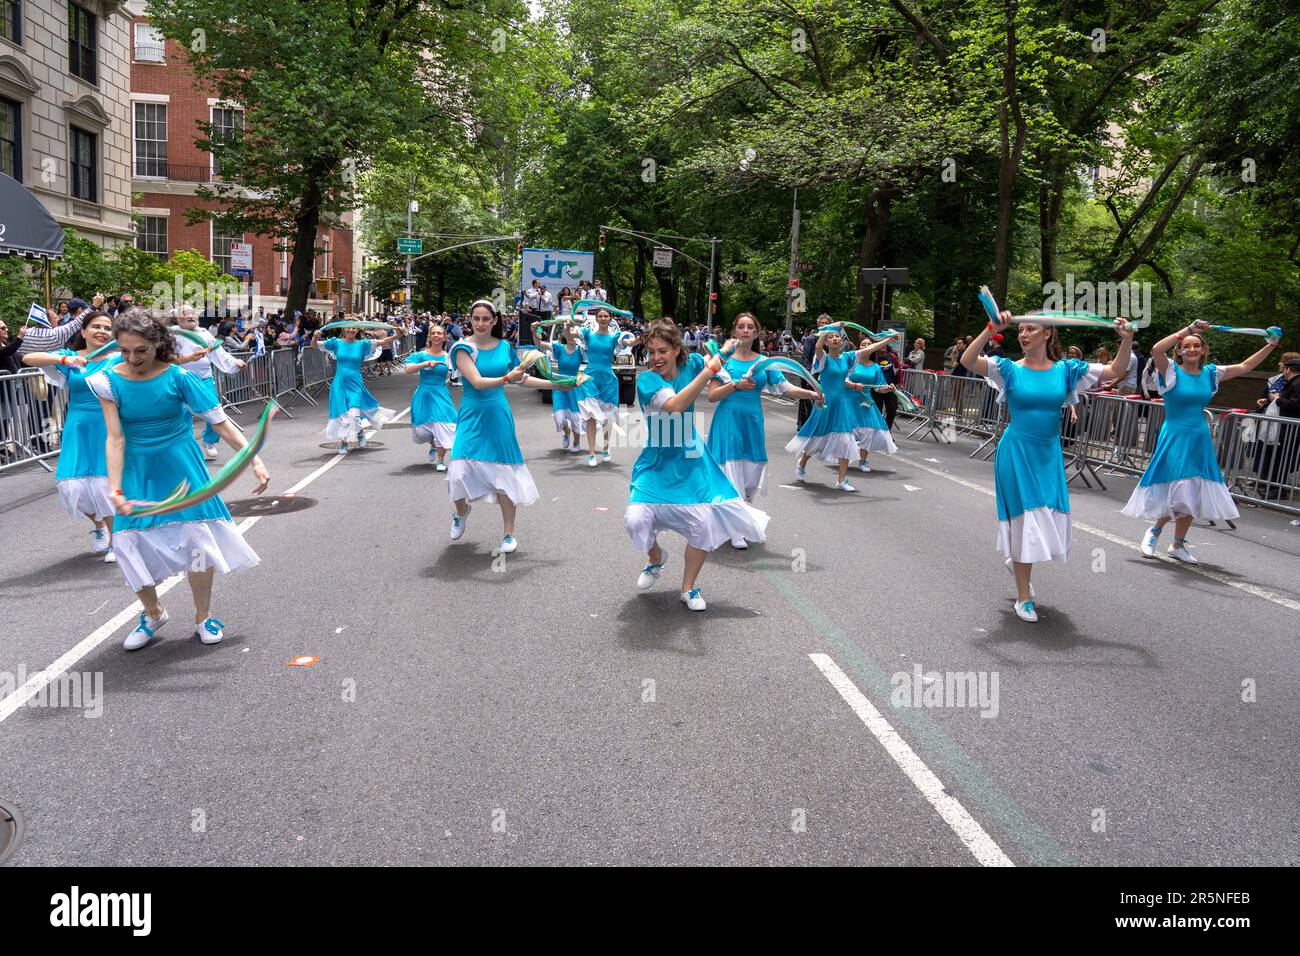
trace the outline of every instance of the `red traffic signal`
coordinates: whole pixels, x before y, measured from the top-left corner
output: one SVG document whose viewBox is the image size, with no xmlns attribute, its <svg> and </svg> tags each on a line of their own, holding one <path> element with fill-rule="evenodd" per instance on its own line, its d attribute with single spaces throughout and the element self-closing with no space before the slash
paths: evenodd
<svg viewBox="0 0 1300 956">
<path fill-rule="evenodd" d="M 606 235 L 603 231 L 599 235 L 598 244 L 599 250 L 603 252 L 606 247 Z"/>
<path fill-rule="evenodd" d="M 800 284 L 800 280 L 797 278 L 790 278 L 789 281 L 789 289 L 798 288 Z"/>
</svg>

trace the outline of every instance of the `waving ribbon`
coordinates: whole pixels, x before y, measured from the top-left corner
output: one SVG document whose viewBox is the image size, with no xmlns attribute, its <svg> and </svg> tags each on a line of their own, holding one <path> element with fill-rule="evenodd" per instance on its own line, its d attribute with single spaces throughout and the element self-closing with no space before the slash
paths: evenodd
<svg viewBox="0 0 1300 956">
<path fill-rule="evenodd" d="M 1282 328 L 1277 326 L 1268 327 L 1267 329 L 1225 326 L 1221 325 L 1213 325 L 1209 327 L 1214 331 L 1217 331 L 1251 335 L 1269 338 L 1275 338 L 1280 339 L 1283 334 Z"/>
<path fill-rule="evenodd" d="M 756 372 L 772 368 L 795 375 L 807 383 L 821 400 L 822 392 L 820 385 L 814 376 L 804 367 L 790 358 L 783 356 L 770 356 L 757 360 L 746 372 L 744 377 L 752 380 Z"/>
<path fill-rule="evenodd" d="M 331 322 L 321 327 L 319 331 L 323 333 L 331 330 L 348 328 L 362 330 L 386 330 L 400 334 L 402 330 L 388 323 L 365 321 L 345 321 Z"/>
<path fill-rule="evenodd" d="M 817 334 L 837 333 L 841 334 L 846 329 L 853 329 L 875 340 L 879 341 L 894 337 L 893 333 L 884 333 L 873 331 L 853 322 L 844 321 L 836 324 L 819 328 Z"/>
<path fill-rule="evenodd" d="M 88 363 L 92 362 L 111 352 L 120 350 L 120 347 L 116 340 L 110 340 L 109 342 L 85 356 L 85 361 Z"/>
<path fill-rule="evenodd" d="M 280 408 L 273 402 L 267 402 L 254 434 L 250 437 L 245 447 L 229 460 L 224 467 L 198 488 L 190 491 L 188 482 L 184 481 L 166 498 L 159 502 L 135 502 L 136 506 L 130 513 L 131 517 L 157 516 L 174 513 L 197 505 L 217 495 L 236 480 L 258 454 L 265 442 L 269 429 L 270 420 Z"/>
<path fill-rule="evenodd" d="M 1047 326 L 1090 327 L 1117 330 L 1117 319 L 1104 317 L 1092 312 L 1076 310 L 1043 310 L 1035 313 L 1023 315 L 1012 315 L 1010 322 L 1020 324 L 1035 324 Z M 982 286 L 978 297 L 991 321 L 996 324 L 1000 324 L 998 306 L 987 286 Z"/>
<path fill-rule="evenodd" d="M 525 371 L 532 370 L 538 372 L 540 377 L 545 379 L 555 385 L 578 387 L 589 379 L 583 372 L 575 376 L 564 375 L 558 374 L 549 359 L 540 350 L 526 350 L 522 355 L 517 367 Z"/>
</svg>

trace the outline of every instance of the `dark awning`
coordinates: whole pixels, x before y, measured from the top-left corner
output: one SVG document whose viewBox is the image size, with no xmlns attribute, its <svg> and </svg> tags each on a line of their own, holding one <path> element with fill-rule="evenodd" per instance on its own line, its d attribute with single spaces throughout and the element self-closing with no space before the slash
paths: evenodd
<svg viewBox="0 0 1300 956">
<path fill-rule="evenodd" d="M 46 258 L 62 258 L 64 253 L 64 231 L 38 199 L 16 180 L 0 173 L 0 255 L 12 254 Z"/>
</svg>

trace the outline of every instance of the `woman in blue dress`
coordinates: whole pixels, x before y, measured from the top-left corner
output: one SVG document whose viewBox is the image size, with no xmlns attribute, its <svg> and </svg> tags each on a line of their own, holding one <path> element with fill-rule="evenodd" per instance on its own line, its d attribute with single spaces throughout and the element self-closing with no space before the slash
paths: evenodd
<svg viewBox="0 0 1300 956">
<path fill-rule="evenodd" d="M 86 378 L 121 361 L 121 354 L 113 353 L 88 364 L 84 356 L 108 343 L 111 338 L 112 319 L 101 312 L 92 312 L 83 322 L 82 331 L 87 347 L 79 351 L 64 349 L 51 353 L 31 353 L 23 357 L 23 364 L 39 368 L 54 385 L 69 390 L 55 479 L 61 505 L 73 517 L 83 516 L 92 522 L 91 553 L 102 554 L 104 562 L 113 563 L 116 559 L 112 544 L 113 517 L 115 510 L 110 500 L 105 453 L 106 429 L 99 401 L 86 385 Z"/>
<path fill-rule="evenodd" d="M 246 365 L 243 361 L 235 358 L 217 344 L 214 336 L 199 326 L 197 310 L 189 306 L 182 306 L 175 311 L 175 318 L 179 327 L 203 337 L 208 343 L 204 347 L 183 336 L 175 335 L 175 342 L 178 364 L 185 364 L 187 370 L 199 378 L 215 400 L 218 396 L 212 370 L 214 365 L 224 373 L 233 375 Z M 205 459 L 216 460 L 220 435 L 207 423 L 201 436 Z"/>
<path fill-rule="evenodd" d="M 586 351 L 587 361 L 586 373 L 591 381 L 591 393 L 578 398 L 579 417 L 585 428 L 589 453 L 587 464 L 594 468 L 599 462 L 610 463 L 610 439 L 619 399 L 619 380 L 613 369 L 613 357 L 624 335 L 610 330 L 612 315 L 608 310 L 601 308 L 595 314 L 597 328 L 593 330 L 585 328 L 579 329 L 577 333 Z M 603 452 L 598 462 L 596 451 L 596 432 L 598 423 L 603 430 Z M 633 347 L 641 341 L 634 336 L 621 343 Z"/>
<path fill-rule="evenodd" d="M 436 472 L 444 472 L 448 469 L 443 459 L 454 444 L 457 414 L 449 389 L 449 380 L 454 378 L 455 372 L 445 351 L 446 332 L 440 325 L 432 325 L 429 329 L 426 349 L 408 355 L 404 363 L 404 373 L 419 373 L 419 383 L 411 399 L 412 439 L 416 444 L 430 444 L 428 460 L 435 463 Z"/>
<path fill-rule="evenodd" d="M 314 346 L 333 355 L 336 361 L 336 371 L 330 388 L 328 411 L 329 419 L 325 431 L 326 437 L 340 440 L 339 452 L 347 454 L 353 441 L 361 448 L 366 446 L 365 424 L 361 421 L 363 417 L 377 429 L 395 416 L 395 411 L 381 406 L 365 386 L 361 372 L 362 365 L 375 347 L 384 347 L 399 336 L 395 333 L 376 339 L 361 336 L 358 329 L 344 328 L 339 338 L 321 339 L 321 331 L 317 330 L 311 342 Z"/>
<path fill-rule="evenodd" d="M 1175 523 L 1175 536 L 1167 554 L 1185 563 L 1198 564 L 1186 547 L 1186 535 L 1195 517 L 1214 520 L 1235 519 L 1239 513 L 1223 479 L 1204 409 L 1223 382 L 1254 370 L 1276 347 L 1279 340 L 1270 338 L 1268 344 L 1239 364 L 1221 367 L 1208 362 L 1211 347 L 1203 336 L 1210 324 L 1199 321 L 1160 340 L 1151 348 L 1159 392 L 1163 398 L 1165 416 L 1152 458 L 1122 512 L 1131 517 L 1155 520 L 1144 535 L 1141 550 L 1143 556 L 1155 558 L 1160 534 L 1171 518 Z M 1177 345 L 1178 364 L 1170 363 L 1168 350 Z"/>
<path fill-rule="evenodd" d="M 753 313 L 743 312 L 737 315 L 733 327 L 733 336 L 736 346 L 711 384 L 708 393 L 709 401 L 718 403 L 708 431 L 708 450 L 736 490 L 751 504 L 756 494 L 767 495 L 767 458 L 761 390 L 795 399 L 818 400 L 818 395 L 813 390 L 792 386 L 780 370 L 769 368 L 751 376 L 750 371 L 762 357 L 753 346 L 761 330 Z M 733 548 L 744 549 L 747 545 L 743 537 L 734 537 L 731 541 Z"/>
<path fill-rule="evenodd" d="M 835 324 L 833 329 L 819 333 L 815 345 L 812 372 L 817 375 L 826 400 L 824 405 L 814 409 L 802 428 L 786 446 L 786 450 L 799 455 L 794 477 L 799 481 L 806 480 L 806 465 L 813 455 L 826 462 L 838 465 L 838 476 L 834 488 L 852 493 L 857 489 L 846 480 L 849 461 L 859 459 L 859 445 L 854 433 L 859 426 L 858 392 L 847 387 L 847 380 L 854 365 L 860 356 L 879 350 L 889 339 L 874 343 L 860 350 L 844 349 L 849 344 L 841 325 Z"/>
<path fill-rule="evenodd" d="M 857 419 L 853 434 L 859 449 L 858 469 L 863 472 L 871 472 L 867 459 L 870 452 L 877 451 L 892 455 L 898 451 L 885 418 L 873 398 L 874 391 L 892 391 L 893 387 L 889 385 L 882 370 L 875 357 L 876 352 L 886 349 L 891 340 L 887 339 L 870 344 L 863 335 L 863 347 L 857 351 L 858 360 L 852 369 L 846 381 L 846 389 L 859 392 L 860 400 L 855 408 Z"/>
<path fill-rule="evenodd" d="M 158 599 L 156 586 L 173 575 L 186 573 L 195 605 L 194 635 L 206 644 L 218 644 L 224 637 L 224 624 L 209 613 L 214 571 L 226 572 L 255 566 L 259 560 L 232 521 L 223 500 L 215 496 L 172 514 L 132 517 L 134 502 L 164 500 L 183 482 L 196 489 L 209 481 L 208 467 L 190 429 L 193 414 L 205 418 L 234 449 L 242 449 L 247 443 L 195 375 L 170 363 L 175 345 L 164 321 L 139 308 L 115 317 L 112 332 L 120 347 L 122 362 L 87 378 L 87 385 L 99 400 L 107 430 L 106 454 L 110 499 L 119 516 L 115 522 L 114 547 L 124 576 L 144 608 L 137 625 L 123 643 L 126 650 L 142 648 L 170 618 Z M 263 492 L 271 479 L 259 457 L 251 463 L 257 482 L 254 494 Z"/>
<path fill-rule="evenodd" d="M 590 379 L 582 386 L 569 390 L 552 390 L 553 417 L 557 431 L 562 432 L 562 448 L 576 453 L 581 450 L 579 400 L 583 398 L 594 398 L 596 394 L 594 383 Z M 583 358 L 572 323 L 565 322 L 558 336 L 547 337 L 539 335 L 538 341 L 544 351 L 549 351 L 557 375 L 577 376 L 582 366 Z"/>
<path fill-rule="evenodd" d="M 647 554 L 648 562 L 638 577 L 638 590 L 647 590 L 657 583 L 667 558 L 656 537 L 661 531 L 672 530 L 687 538 L 680 600 L 695 612 L 707 609 L 696 579 L 709 553 L 728 540 L 762 541 L 769 516 L 746 503 L 716 462 L 694 428 L 694 400 L 722 368 L 722 357 L 705 358 L 683 350 L 680 329 L 668 318 L 654 323 L 645 336 L 648 369 L 637 380 L 637 399 L 645 417 L 646 441 L 632 471 L 625 525 L 636 549 Z"/>
<path fill-rule="evenodd" d="M 1021 619 L 1032 622 L 1038 620 L 1031 579 L 1033 563 L 1067 559 L 1072 537 L 1069 498 L 1060 439 L 1061 408 L 1078 402 L 1078 392 L 1092 387 L 1100 380 L 1122 377 L 1126 370 L 1132 346 L 1133 331 L 1122 318 L 1116 321 L 1122 344 L 1110 365 L 1092 364 L 1076 359 L 1061 359 L 1062 349 L 1055 327 L 1022 322 L 1017 336 L 1024 356 L 1020 361 L 981 354 L 991 335 L 1007 327 L 1012 313 L 1003 311 L 966 348 L 960 360 L 964 368 L 987 379 L 1009 411 L 1009 422 L 999 441 L 995 457 L 995 494 L 999 521 L 998 546 L 1014 576 L 1018 594 L 1014 610 Z"/>
<path fill-rule="evenodd" d="M 517 505 L 530 505 L 538 499 L 538 491 L 523 458 L 516 435 L 515 422 L 503 387 L 507 384 L 521 384 L 533 388 L 561 388 L 544 379 L 528 375 L 518 365 L 515 347 L 503 339 L 503 325 L 494 303 L 483 299 L 474 302 L 470 309 L 471 335 L 453 344 L 449 355 L 464 384 L 447 481 L 449 494 L 455 510 L 449 538 L 454 541 L 463 537 L 472 504 L 479 501 L 497 502 L 503 517 L 503 536 L 500 553 L 513 553 L 518 546 L 513 534 Z"/>
</svg>

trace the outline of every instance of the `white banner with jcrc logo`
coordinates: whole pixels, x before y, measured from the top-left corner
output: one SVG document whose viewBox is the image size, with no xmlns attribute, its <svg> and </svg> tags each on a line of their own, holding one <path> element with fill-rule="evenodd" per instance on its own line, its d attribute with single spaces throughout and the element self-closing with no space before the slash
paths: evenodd
<svg viewBox="0 0 1300 956">
<path fill-rule="evenodd" d="M 521 291 L 528 289 L 535 278 L 556 297 L 565 286 L 575 290 L 581 280 L 594 281 L 595 253 L 569 250 L 525 248 L 522 253 Z"/>
</svg>

